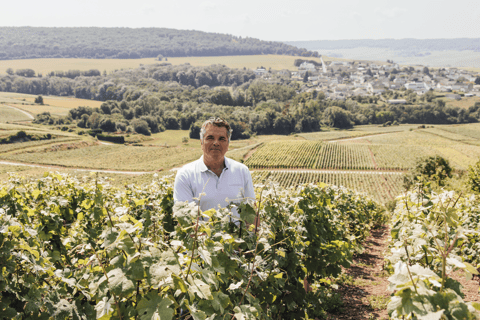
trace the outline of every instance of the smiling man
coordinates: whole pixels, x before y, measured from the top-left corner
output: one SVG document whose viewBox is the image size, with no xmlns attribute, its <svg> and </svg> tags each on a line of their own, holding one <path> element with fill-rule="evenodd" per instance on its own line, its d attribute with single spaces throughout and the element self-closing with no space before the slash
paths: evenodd
<svg viewBox="0 0 480 320">
<path fill-rule="evenodd" d="M 255 200 L 255 195 L 251 175 L 248 168 L 244 165 L 225 156 L 228 149 L 232 131 L 229 125 L 225 120 L 218 118 L 212 118 L 204 122 L 201 129 L 200 137 L 203 156 L 199 159 L 182 167 L 177 173 L 174 186 L 174 201 L 197 201 L 200 197 L 200 209 L 204 211 L 212 208 L 225 207 L 231 202 L 240 202 L 248 199 Z"/>
</svg>

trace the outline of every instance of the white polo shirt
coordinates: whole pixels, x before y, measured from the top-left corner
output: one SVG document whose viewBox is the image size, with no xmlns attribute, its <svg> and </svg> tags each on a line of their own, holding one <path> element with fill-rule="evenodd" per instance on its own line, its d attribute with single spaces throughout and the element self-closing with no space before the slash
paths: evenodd
<svg viewBox="0 0 480 320">
<path fill-rule="evenodd" d="M 225 166 L 220 176 L 218 176 L 207 168 L 203 160 L 203 155 L 200 159 L 185 165 L 178 171 L 175 179 L 174 190 L 174 202 L 187 201 L 192 202 L 195 198 L 199 198 L 201 193 L 205 194 L 201 196 L 200 205 L 200 210 L 205 211 L 212 208 L 225 207 L 232 202 L 238 203 L 248 199 L 255 200 L 255 195 L 251 175 L 248 167 L 224 156 Z"/>
</svg>

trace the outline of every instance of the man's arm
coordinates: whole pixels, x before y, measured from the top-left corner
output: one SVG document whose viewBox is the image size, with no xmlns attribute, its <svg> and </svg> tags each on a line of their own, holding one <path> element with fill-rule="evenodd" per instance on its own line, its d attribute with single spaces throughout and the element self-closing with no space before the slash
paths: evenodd
<svg viewBox="0 0 480 320">
<path fill-rule="evenodd" d="M 248 168 L 247 167 L 245 174 L 245 180 L 244 193 L 246 200 L 250 200 L 254 201 L 254 208 L 257 209 L 256 198 L 255 192 L 252 179 L 251 174 Z M 254 224 L 255 225 L 255 229 L 257 229 L 260 223 L 260 219 L 259 216 L 256 216 Z M 258 213 L 258 209 L 257 212 L 255 213 Z"/>
<path fill-rule="evenodd" d="M 174 188 L 174 192 L 173 196 L 174 198 L 174 202 L 182 202 L 187 201 L 192 202 L 194 196 L 193 192 L 188 175 L 183 171 L 179 170 L 175 178 Z"/>
</svg>

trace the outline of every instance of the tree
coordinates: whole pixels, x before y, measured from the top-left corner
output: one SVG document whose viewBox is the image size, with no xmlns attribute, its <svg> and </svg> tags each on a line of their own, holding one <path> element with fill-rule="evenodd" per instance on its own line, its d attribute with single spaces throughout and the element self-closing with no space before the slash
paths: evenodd
<svg viewBox="0 0 480 320">
<path fill-rule="evenodd" d="M 136 119 L 131 122 L 131 124 L 137 133 L 149 136 L 151 135 L 147 121 L 139 119 Z"/>
<path fill-rule="evenodd" d="M 192 123 L 190 127 L 189 137 L 192 139 L 200 139 L 200 132 L 202 124 L 201 122 L 194 122 L 196 123 Z"/>
<path fill-rule="evenodd" d="M 7 74 L 12 75 L 14 74 L 14 70 L 11 68 L 7 68 L 6 71 Z"/>
<path fill-rule="evenodd" d="M 452 168 L 449 163 L 445 158 L 438 156 L 431 156 L 420 159 L 417 163 L 416 166 L 410 175 L 405 176 L 404 181 L 406 187 L 409 187 L 413 185 L 413 183 L 418 182 L 424 185 L 429 182 L 435 182 L 439 186 L 444 186 L 446 182 L 446 179 L 452 177 Z"/>
<path fill-rule="evenodd" d="M 100 122 L 100 127 L 103 131 L 110 132 L 115 132 L 116 130 L 116 126 L 115 122 L 110 119 L 106 118 L 108 119 L 102 119 Z"/>
<path fill-rule="evenodd" d="M 331 106 L 333 107 L 328 107 L 324 112 L 324 122 L 328 125 L 333 127 L 342 128 L 348 128 L 352 127 L 353 123 L 351 120 L 351 113 L 337 106 Z"/>
<path fill-rule="evenodd" d="M 476 77 L 475 82 L 476 85 L 480 85 L 480 77 Z"/>
<path fill-rule="evenodd" d="M 309 73 L 307 70 L 304 75 L 303 80 L 304 83 L 308 82 Z"/>
<path fill-rule="evenodd" d="M 39 95 L 39 96 L 35 98 L 34 102 L 37 104 L 41 104 L 42 105 L 44 104 L 43 97 Z"/>
</svg>

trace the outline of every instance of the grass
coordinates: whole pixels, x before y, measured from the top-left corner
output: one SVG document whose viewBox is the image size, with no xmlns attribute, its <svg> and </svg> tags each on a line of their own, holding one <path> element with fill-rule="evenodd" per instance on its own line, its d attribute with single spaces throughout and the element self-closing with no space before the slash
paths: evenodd
<svg viewBox="0 0 480 320">
<path fill-rule="evenodd" d="M 386 309 L 390 298 L 389 296 L 377 295 L 371 295 L 367 297 L 368 301 L 368 305 L 369 305 L 371 309 L 376 310 L 382 310 Z"/>
<path fill-rule="evenodd" d="M 20 125 L 0 123 L 0 136 L 4 137 L 23 130 L 30 134 L 51 134 L 58 137 L 54 140 L 47 140 L 36 142 L 26 142 L 0 146 L 0 159 L 7 161 L 39 164 L 49 166 L 56 166 L 62 171 L 76 168 L 141 172 L 148 172 L 148 174 L 137 176 L 109 173 L 121 184 L 135 182 L 150 182 L 154 173 L 169 174 L 169 169 L 179 167 L 198 158 L 202 154 L 199 139 L 189 139 L 187 143 L 183 143 L 182 139 L 190 134 L 187 130 L 168 130 L 148 137 L 134 134 L 126 138 L 131 142 L 136 142 L 138 146 L 114 145 L 101 145 L 89 136 L 82 136 L 57 130 L 52 127 L 36 125 Z M 362 154 L 369 165 L 358 163 L 360 170 L 380 168 L 395 168 L 405 170 L 413 166 L 418 157 L 437 154 L 447 158 L 455 168 L 464 170 L 480 158 L 480 139 L 480 124 L 467 124 L 463 125 L 436 126 L 418 130 L 418 125 L 388 127 L 366 126 L 356 127 L 351 130 L 332 130 L 315 133 L 283 136 L 279 135 L 255 136 L 246 140 L 231 141 L 227 156 L 240 161 L 253 149 L 262 143 L 283 146 L 282 141 L 288 142 L 285 146 L 293 144 L 311 144 L 316 142 L 307 140 L 321 140 L 334 138 L 363 136 L 362 140 L 345 140 L 335 143 L 325 142 L 323 146 L 339 147 L 327 149 L 337 154 L 336 162 L 345 164 L 352 170 L 351 163 L 360 161 L 357 154 L 361 148 Z M 274 180 L 284 186 L 323 182 L 329 184 L 341 185 L 367 194 L 381 203 L 386 203 L 403 191 L 403 174 L 396 172 L 379 175 L 376 171 L 359 173 L 354 171 L 309 171 L 302 170 L 280 171 L 261 170 L 253 172 L 254 181 L 261 182 L 266 178 Z M 21 171 L 34 174 L 51 169 L 26 169 L 22 167 Z M 297 152 L 286 151 L 285 156 L 304 158 Z M 274 149 L 267 164 L 271 163 L 279 149 Z M 321 156 L 329 155 L 317 154 L 307 155 L 315 161 Z M 309 151 L 301 149 L 301 154 Z M 336 149 L 346 149 L 341 153 Z"/>
<path fill-rule="evenodd" d="M 65 143 L 70 142 L 77 141 L 80 139 L 77 137 L 59 137 L 54 139 L 35 141 L 31 141 L 19 143 L 4 144 L 0 144 L 0 154 L 15 151 L 34 148 L 34 150 L 29 150 L 29 152 L 34 152 L 37 147 L 53 144 Z"/>
<path fill-rule="evenodd" d="M 99 108 L 103 102 L 94 100 L 80 99 L 69 97 L 65 97 L 43 96 L 44 100 L 44 105 L 35 104 L 34 101 L 37 95 L 10 93 L 0 92 L 0 103 L 8 104 L 35 115 L 44 112 L 49 112 L 54 115 L 63 116 L 67 115 L 69 110 L 81 106 L 87 106 L 93 108 Z"/>
<path fill-rule="evenodd" d="M 184 147 L 174 147 L 170 148 L 162 147 L 150 147 L 115 145 L 95 145 L 82 147 L 75 149 L 55 151 L 51 150 L 40 150 L 37 152 L 26 152 L 14 154 L 0 155 L 0 158 L 13 161 L 70 167 L 109 170 L 132 171 L 160 171 L 169 169 L 183 165 L 199 158 L 201 154 L 200 148 Z"/>
<path fill-rule="evenodd" d="M 480 97 L 474 96 L 472 97 L 462 97 L 461 100 L 455 100 L 447 98 L 438 98 L 444 101 L 446 101 L 445 102 L 447 106 L 463 108 L 464 109 L 469 109 L 467 108 L 474 106 L 475 102 L 480 102 Z"/>
<path fill-rule="evenodd" d="M 51 71 L 61 71 L 76 70 L 85 71 L 91 69 L 96 69 L 102 72 L 106 71 L 109 73 L 113 71 L 123 69 L 136 68 L 142 65 L 161 63 L 153 58 L 135 59 L 65 59 L 36 59 L 8 60 L 0 61 L 0 73 L 5 74 L 8 68 L 17 69 L 23 69 L 28 68 L 33 69 L 36 73 L 40 73 L 44 76 Z M 275 55 L 246 55 L 244 56 L 226 56 L 204 57 L 176 57 L 168 58 L 168 61 L 161 61 L 177 65 L 189 63 L 193 66 L 209 66 L 213 64 L 221 64 L 231 68 L 240 68 L 255 69 L 261 66 L 275 70 L 280 70 L 285 69 L 294 70 L 294 60 L 302 57 L 295 56 Z M 320 58 L 303 58 L 305 59 L 314 60 L 320 63 Z M 334 58 L 325 57 L 325 61 L 333 60 Z"/>
<path fill-rule="evenodd" d="M 9 107 L 0 105 L 0 122 L 13 122 L 24 121 L 28 121 L 32 120 L 28 116 L 21 112 L 17 110 L 13 109 Z"/>
</svg>

